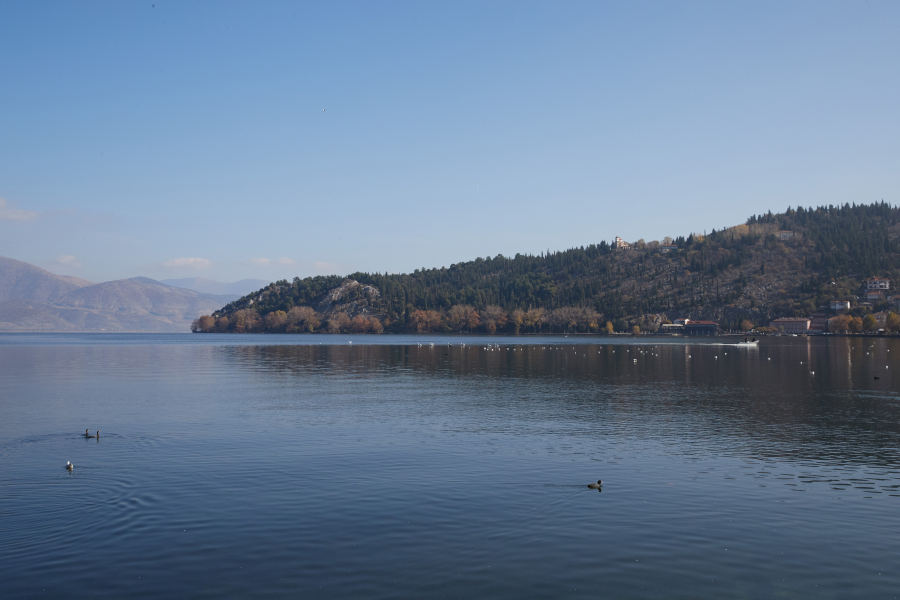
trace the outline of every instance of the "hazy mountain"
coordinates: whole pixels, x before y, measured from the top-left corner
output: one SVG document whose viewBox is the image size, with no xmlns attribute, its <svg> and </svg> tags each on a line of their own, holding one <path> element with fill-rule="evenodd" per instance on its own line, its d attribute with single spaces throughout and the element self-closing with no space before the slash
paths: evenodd
<svg viewBox="0 0 900 600">
<path fill-rule="evenodd" d="M 231 283 L 220 282 L 202 278 L 185 278 L 181 279 L 171 279 L 161 280 L 160 282 L 170 286 L 188 289 L 207 294 L 222 294 L 235 295 L 240 297 L 261 289 L 269 284 L 267 280 L 251 279 L 246 279 Z"/>
<path fill-rule="evenodd" d="M 196 312 L 211 306 L 217 308 L 234 299 L 234 295 L 223 295 L 203 294 L 190 290 L 169 286 L 148 278 L 137 277 L 128 279 L 111 281 L 82 288 L 68 294 L 54 304 L 62 307 L 83 308 L 140 315 L 152 315 L 178 319 L 183 318 L 196 319 Z"/>
<path fill-rule="evenodd" d="M 191 321 L 202 314 L 211 312 L 236 299 L 237 295 L 214 295 L 166 285 L 151 279 L 140 277 L 95 284 L 78 278 L 58 276 L 24 262 L 0 257 L 0 331 L 96 331 L 119 332 L 186 332 L 190 330 Z"/>
<path fill-rule="evenodd" d="M 160 316 L 113 312 L 79 308 L 68 308 L 21 300 L 11 300 L 6 302 L 0 302 L 0 331 L 11 332 L 138 332 L 161 333 L 182 333 L 189 330 L 190 320 L 172 319 Z"/>
<path fill-rule="evenodd" d="M 82 287 L 93 285 L 92 282 L 74 277 L 57 275 L 30 264 L 9 258 L 0 256 L 0 302 L 11 300 L 27 300 L 51 303 L 63 297 L 67 294 Z"/>
</svg>

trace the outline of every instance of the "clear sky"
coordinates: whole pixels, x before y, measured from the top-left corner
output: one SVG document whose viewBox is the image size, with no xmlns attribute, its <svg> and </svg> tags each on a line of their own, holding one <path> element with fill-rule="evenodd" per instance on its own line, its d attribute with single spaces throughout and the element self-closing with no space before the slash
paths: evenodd
<svg viewBox="0 0 900 600">
<path fill-rule="evenodd" d="M 143 2 L 0 2 L 0 254 L 96 281 L 135 276 L 273 279 L 361 270 L 397 273 L 501 254 L 536 253 L 622 238 L 652 240 L 741 223 L 751 214 L 793 206 L 900 200 L 900 2 L 498 2 L 193 2 L 150 0 Z"/>
</svg>

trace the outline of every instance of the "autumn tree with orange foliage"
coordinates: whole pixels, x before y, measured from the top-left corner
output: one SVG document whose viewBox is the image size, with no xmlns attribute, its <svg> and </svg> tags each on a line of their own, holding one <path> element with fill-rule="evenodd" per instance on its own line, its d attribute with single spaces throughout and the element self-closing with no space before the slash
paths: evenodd
<svg viewBox="0 0 900 600">
<path fill-rule="evenodd" d="M 409 328 L 420 333 L 431 332 L 437 329 L 441 322 L 441 316 L 439 312 L 432 310 L 416 310 L 411 313 L 409 317 Z"/>
<path fill-rule="evenodd" d="M 379 334 L 384 331 L 384 327 L 380 320 L 375 317 L 369 317 L 369 324 L 370 330 L 374 333 Z"/>
<path fill-rule="evenodd" d="M 350 331 L 353 333 L 366 333 L 370 331 L 370 327 L 371 325 L 368 319 L 363 315 L 357 315 L 352 318 L 350 325 Z"/>
</svg>

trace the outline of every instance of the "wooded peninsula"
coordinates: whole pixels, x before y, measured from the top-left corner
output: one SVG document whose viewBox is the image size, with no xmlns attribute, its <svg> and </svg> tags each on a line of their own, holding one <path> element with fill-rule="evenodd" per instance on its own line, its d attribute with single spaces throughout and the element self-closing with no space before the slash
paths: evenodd
<svg viewBox="0 0 900 600">
<path fill-rule="evenodd" d="M 884 203 L 788 209 L 784 213 L 755 215 L 739 226 L 658 241 L 615 242 L 531 255 L 485 257 L 447 267 L 417 270 L 406 274 L 356 273 L 346 276 L 320 276 L 277 281 L 193 322 L 194 332 L 349 333 L 415 332 L 564 333 L 652 332 L 678 318 L 716 321 L 721 330 L 760 330 L 775 318 L 825 314 L 839 330 L 870 329 L 880 322 L 872 315 L 886 315 L 885 330 L 900 331 L 900 322 L 890 287 L 875 295 L 867 289 L 866 280 L 898 281 L 900 270 L 900 209 Z"/>
</svg>

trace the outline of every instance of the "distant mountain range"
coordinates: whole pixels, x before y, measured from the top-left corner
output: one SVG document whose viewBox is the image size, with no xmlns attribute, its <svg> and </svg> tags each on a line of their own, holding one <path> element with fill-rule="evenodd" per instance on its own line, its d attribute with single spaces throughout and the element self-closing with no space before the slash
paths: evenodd
<svg viewBox="0 0 900 600">
<path fill-rule="evenodd" d="M 0 256 L 0 332 L 154 332 L 165 333 L 188 332 L 192 321 L 200 315 L 211 312 L 236 299 L 238 294 L 210 294 L 165 284 L 148 278 L 138 277 L 96 284 L 79 278 L 57 275 L 30 264 Z"/>
<path fill-rule="evenodd" d="M 202 278 L 184 278 L 182 279 L 170 279 L 160 280 L 161 283 L 174 287 L 188 289 L 207 294 L 232 295 L 241 297 L 266 287 L 270 282 L 265 280 L 253 279 L 246 279 L 231 283 L 220 282 Z"/>
</svg>

